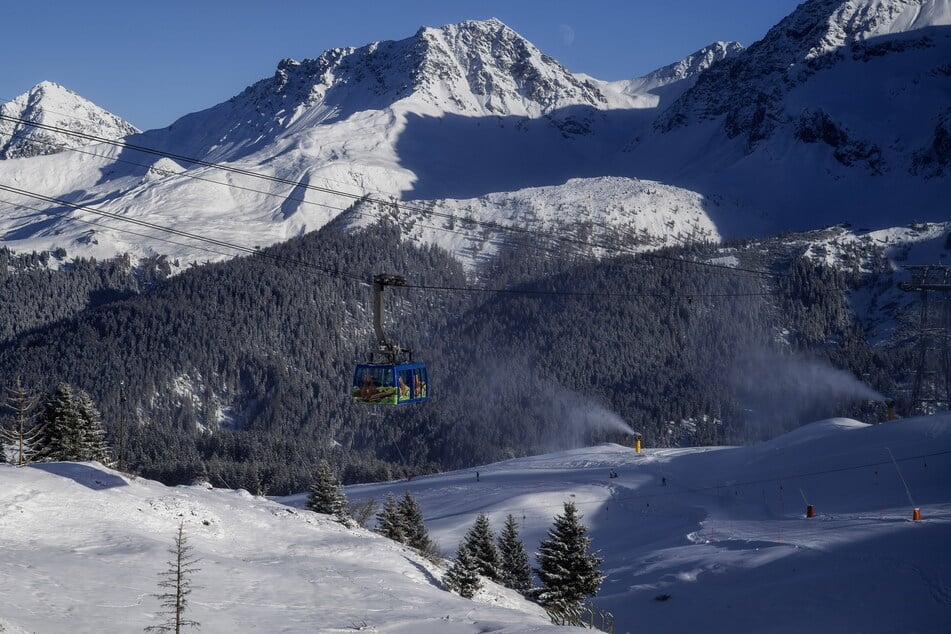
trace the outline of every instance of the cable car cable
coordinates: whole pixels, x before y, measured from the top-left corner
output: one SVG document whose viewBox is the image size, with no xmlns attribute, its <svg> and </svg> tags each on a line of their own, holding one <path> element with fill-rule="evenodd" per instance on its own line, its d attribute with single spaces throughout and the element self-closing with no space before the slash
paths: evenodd
<svg viewBox="0 0 951 634">
<path fill-rule="evenodd" d="M 23 124 L 44 130 L 77 137 L 92 141 L 184 162 L 287 185 L 349 198 L 353 200 L 384 205 L 457 221 L 468 222 L 499 230 L 526 234 L 534 238 L 540 235 L 549 237 L 562 242 L 577 243 L 587 247 L 601 248 L 614 252 L 620 252 L 618 246 L 573 239 L 563 236 L 495 222 L 462 219 L 450 214 L 438 212 L 433 208 L 401 202 L 346 192 L 249 170 L 134 144 L 121 139 L 116 140 L 0 114 L 0 120 Z M 772 272 L 677 258 L 649 253 L 640 253 L 641 256 L 650 259 L 665 259 L 718 269 L 733 273 L 746 273 L 773 277 L 777 275 Z"/>
<path fill-rule="evenodd" d="M 261 249 L 236 244 L 192 232 L 188 232 L 98 209 L 88 205 L 68 201 L 1 184 L 0 190 L 94 214 L 103 217 L 136 225 L 224 248 L 232 249 L 241 253 L 257 255 L 285 264 L 318 271 L 325 274 L 365 284 L 368 280 L 364 277 L 335 268 L 277 255 Z M 613 293 L 582 291 L 555 291 L 504 289 L 492 289 L 477 287 L 451 286 L 440 286 L 420 284 L 405 284 L 403 287 L 434 291 L 488 293 L 534 296 L 593 296 L 680 298 L 707 298 L 748 297 L 777 295 L 775 292 L 706 294 L 698 293 L 688 293 L 680 295 L 668 293 Z M 45 213 L 61 215 L 51 210 Z M 118 228 L 108 227 L 118 231 L 124 231 Z M 74 219 L 84 222 L 91 222 L 80 219 Z"/>
<path fill-rule="evenodd" d="M 366 281 L 364 277 L 351 274 L 337 268 L 333 268 L 282 256 L 259 249 L 236 244 L 190 232 L 180 230 L 133 218 L 126 217 L 89 206 L 59 199 L 0 184 L 0 190 L 87 212 L 101 216 L 172 234 L 178 236 L 245 253 L 255 255 L 283 263 L 320 272 L 332 276 L 362 283 Z"/>
<path fill-rule="evenodd" d="M 33 141 L 61 149 L 63 151 L 75 152 L 98 158 L 143 168 L 149 171 L 168 176 L 178 176 L 212 184 L 277 198 L 282 200 L 317 206 L 336 211 L 349 213 L 373 219 L 380 220 L 377 215 L 357 210 L 352 206 L 344 208 L 334 206 L 328 203 L 297 198 L 284 194 L 256 189 L 244 186 L 203 177 L 188 171 L 176 172 L 125 159 L 116 158 L 79 148 L 72 148 L 46 139 L 34 139 Z M 491 241 L 501 245 L 517 247 L 523 246 L 559 254 L 564 252 L 553 247 L 546 247 L 536 241 L 531 243 L 517 242 L 496 239 Z M 417 226 L 438 232 L 454 234 L 469 238 L 474 238 L 473 234 L 443 227 L 418 223 Z M 10 138 L 27 138 L 12 133 Z M 122 231 L 106 225 L 97 225 L 118 231 Z M 94 225 L 96 223 L 84 221 Z M 411 238 L 418 241 L 420 238 Z"/>
</svg>

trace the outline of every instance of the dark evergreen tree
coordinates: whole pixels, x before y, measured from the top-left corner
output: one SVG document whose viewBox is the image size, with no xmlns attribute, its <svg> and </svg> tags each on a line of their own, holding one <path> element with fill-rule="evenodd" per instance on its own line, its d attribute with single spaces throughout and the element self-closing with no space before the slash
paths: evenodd
<svg viewBox="0 0 951 634">
<path fill-rule="evenodd" d="M 168 551 L 171 556 L 167 569 L 159 574 L 160 578 L 159 587 L 166 591 L 155 595 L 160 600 L 163 611 L 158 613 L 166 618 L 164 623 L 144 628 L 146 632 L 174 632 L 180 634 L 184 628 L 200 628 L 200 623 L 185 618 L 189 596 L 192 590 L 191 576 L 200 570 L 194 566 L 199 560 L 193 557 L 184 532 L 184 522 L 178 528 L 173 547 Z"/>
<path fill-rule="evenodd" d="M 473 526 L 465 536 L 463 542 L 474 558 L 479 574 L 495 582 L 501 582 L 501 567 L 499 553 L 496 544 L 496 538 L 490 526 L 488 516 L 482 512 L 477 518 Z"/>
<path fill-rule="evenodd" d="M 110 462 L 109 451 L 99 413 L 88 394 L 82 391 L 75 392 L 68 383 L 60 383 L 49 396 L 37 418 L 36 429 L 33 445 L 38 459 L 53 461 L 98 461 L 106 464 Z"/>
<path fill-rule="evenodd" d="M 34 443 L 37 458 L 46 461 L 57 461 L 74 460 L 81 454 L 83 437 L 79 421 L 79 416 L 71 386 L 61 382 L 48 397 L 37 418 L 37 431 Z"/>
<path fill-rule="evenodd" d="M 539 602 L 552 617 L 553 621 L 566 624 L 581 625 L 581 611 L 586 597 L 597 595 L 604 577 L 598 569 L 603 560 L 597 553 L 588 553 L 591 540 L 587 535 L 587 529 L 581 522 L 582 517 L 577 511 L 574 502 L 565 502 L 564 513 L 555 517 L 553 527 L 548 532 L 548 538 L 540 544 L 535 556 L 538 566 L 534 571 L 542 584 L 536 594 Z"/>
<path fill-rule="evenodd" d="M 78 390 L 75 404 L 78 417 L 77 422 L 80 428 L 80 450 L 78 460 L 85 461 L 96 461 L 108 465 L 111 461 L 109 447 L 105 439 L 105 432 L 102 425 L 100 414 L 89 395 L 84 390 Z"/>
<path fill-rule="evenodd" d="M 472 598 L 483 586 L 479 571 L 478 563 L 464 542 L 459 545 L 456 557 L 445 574 L 443 575 L 442 580 L 450 590 L 466 598 Z"/>
<path fill-rule="evenodd" d="M 326 460 L 321 460 L 314 476 L 314 482 L 310 489 L 306 508 L 319 513 L 333 515 L 336 521 L 348 527 L 353 526 L 353 521 L 350 515 L 347 500 L 344 492 Z"/>
<path fill-rule="evenodd" d="M 523 543 L 519 538 L 518 524 L 514 516 L 509 513 L 498 541 L 500 561 L 500 580 L 502 584 L 523 594 L 527 594 L 532 588 L 530 561 Z"/>
<path fill-rule="evenodd" d="M 420 506 L 410 492 L 406 491 L 403 497 L 398 504 L 399 512 L 403 520 L 405 543 L 423 553 L 431 555 L 434 545 L 430 538 L 425 524 Z"/>
<path fill-rule="evenodd" d="M 398 542 L 405 543 L 407 530 L 404 524 L 403 516 L 400 512 L 399 505 L 391 493 L 387 497 L 384 507 L 377 515 L 377 532 L 383 536 Z"/>
</svg>

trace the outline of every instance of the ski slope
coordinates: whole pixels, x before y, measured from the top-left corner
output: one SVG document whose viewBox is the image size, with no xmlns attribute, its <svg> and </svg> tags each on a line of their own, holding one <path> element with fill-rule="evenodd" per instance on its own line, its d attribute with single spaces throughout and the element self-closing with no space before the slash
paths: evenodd
<svg viewBox="0 0 951 634">
<path fill-rule="evenodd" d="M 611 444 L 501 462 L 476 469 L 346 488 L 351 501 L 411 491 L 420 503 L 431 534 L 449 555 L 480 512 L 487 513 L 496 531 L 510 512 L 519 520 L 527 550 L 533 552 L 567 499 L 576 503 L 603 558 L 606 578 L 595 605 L 614 614 L 617 632 L 947 632 L 951 612 L 951 414 L 869 426 L 847 418 L 816 422 L 768 442 L 739 448 L 643 449 Z M 203 486 L 169 488 L 151 481 L 130 478 L 93 463 L 53 463 L 23 468 L 0 464 L 0 625 L 5 632 L 133 632 L 158 623 L 157 582 L 179 521 L 200 561 L 188 616 L 201 622 L 203 632 L 564 632 L 548 623 L 537 607 L 492 584 L 470 601 L 444 591 L 438 580 L 443 571 L 404 548 L 363 529 L 348 529 L 303 509 L 304 494 L 275 500 Z M 912 521 L 912 503 L 921 510 L 922 521 Z M 814 506 L 816 517 L 805 518 L 806 503 Z"/>
</svg>

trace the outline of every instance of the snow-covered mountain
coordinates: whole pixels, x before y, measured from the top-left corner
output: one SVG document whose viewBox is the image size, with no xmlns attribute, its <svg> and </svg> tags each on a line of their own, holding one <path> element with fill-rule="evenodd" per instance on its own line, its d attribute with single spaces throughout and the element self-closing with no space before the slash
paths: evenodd
<svg viewBox="0 0 951 634">
<path fill-rule="evenodd" d="M 139 132 L 134 126 L 115 115 L 92 103 L 70 90 L 52 82 L 44 81 L 11 101 L 0 105 L 0 115 L 7 117 L 104 138 L 120 138 Z M 90 141 L 64 133 L 42 129 L 7 119 L 0 119 L 0 159 L 22 158 L 56 153 L 67 149 L 88 145 Z"/>
<path fill-rule="evenodd" d="M 243 173 L 229 173 L 106 145 L 96 147 L 99 158 L 66 154 L 0 164 L 0 183 L 94 207 L 94 212 L 57 210 L 58 218 L 30 213 L 50 206 L 22 197 L 23 207 L 2 218 L 5 241 L 18 250 L 64 247 L 70 255 L 106 256 L 115 251 L 130 251 L 138 256 L 163 253 L 182 261 L 228 257 L 229 251 L 207 250 L 178 237 L 172 245 L 155 232 L 123 232 L 130 228 L 120 220 L 97 217 L 96 210 L 201 234 L 213 226 L 216 239 L 247 245 L 269 244 L 324 226 L 361 196 L 446 201 L 539 187 L 583 188 L 584 177 L 613 176 L 618 169 L 609 159 L 622 147 L 632 126 L 646 125 L 652 115 L 619 106 L 625 98 L 618 90 L 604 90 L 591 80 L 580 79 L 496 19 L 423 29 L 406 40 L 328 51 L 315 60 L 282 60 L 273 77 L 260 81 L 226 102 L 176 121 L 171 127 L 131 137 L 133 144 L 224 164 Z M 563 226 L 602 222 L 598 201 L 569 193 L 580 207 L 560 219 Z M 622 178 L 613 184 L 614 197 L 638 198 L 642 181 Z M 676 207 L 653 210 L 674 226 L 686 223 Z M 435 232 L 428 239 L 452 249 L 455 235 Z M 704 202 L 689 191 L 676 195 L 698 209 Z M 662 244 L 670 239 L 658 234 L 645 236 Z M 666 234 L 664 221 L 649 224 Z M 621 234 L 633 234 L 632 227 L 618 226 Z"/>
<path fill-rule="evenodd" d="M 480 513 L 486 513 L 496 533 L 509 513 L 516 518 L 527 552 L 534 553 L 566 501 L 574 501 L 602 558 L 605 580 L 594 605 L 613 614 L 615 631 L 800 632 L 816 629 L 855 632 L 944 632 L 951 612 L 949 530 L 951 526 L 951 421 L 946 414 L 870 426 L 849 418 L 816 422 L 765 443 L 744 447 L 634 450 L 616 443 L 518 459 L 460 471 L 346 488 L 350 500 L 382 499 L 409 491 L 420 504 L 429 533 L 449 556 Z M 444 591 L 439 580 L 444 569 L 395 543 L 361 529 L 349 529 L 302 508 L 306 495 L 275 500 L 200 485 L 170 488 L 142 478 L 131 478 L 93 463 L 48 463 L 22 468 L 0 465 L 0 623 L 4 632 L 131 632 L 159 623 L 158 574 L 168 569 L 168 549 L 181 522 L 197 562 L 186 614 L 208 632 L 567 632 L 548 623 L 538 608 L 490 582 L 470 601 Z M 921 521 L 913 521 L 913 507 L 920 508 Z"/>
<path fill-rule="evenodd" d="M 951 26 L 951 5 L 945 0 L 876 0 L 868 2 L 844 2 L 833 0 L 810 0 L 781 22 L 745 52 L 704 76 L 693 90 L 659 118 L 657 126 L 664 129 L 686 126 L 691 120 L 711 120 L 726 115 L 725 130 L 729 137 L 743 136 L 751 146 L 770 138 L 782 124 L 790 122 L 790 115 L 798 114 L 799 136 L 804 142 L 831 141 L 834 131 L 811 130 L 817 111 L 790 112 L 788 100 L 797 97 L 795 92 L 821 74 L 834 73 L 840 65 L 856 80 L 854 88 L 868 89 L 855 64 L 866 65 L 873 60 L 916 50 L 931 51 L 924 59 L 933 62 L 920 68 L 919 73 L 905 78 L 889 72 L 891 93 L 884 103 L 895 107 L 913 98 L 909 95 L 896 95 L 908 90 L 907 83 L 918 82 L 932 74 L 945 75 L 948 34 L 937 27 Z M 946 105 L 933 100 L 916 100 L 915 105 L 929 112 Z M 863 118 L 876 103 L 870 100 L 864 112 L 854 112 L 853 119 Z M 873 91 L 863 92 L 862 99 L 870 99 Z M 882 79 L 883 73 L 869 73 Z M 834 128 L 835 121 L 824 122 Z M 806 110 L 809 104 L 797 103 Z M 828 95 L 840 99 L 846 96 Z"/>
<path fill-rule="evenodd" d="M 330 49 L 315 59 L 281 61 L 272 77 L 257 82 L 238 95 L 214 108 L 181 118 L 171 126 L 177 134 L 148 136 L 181 147 L 183 127 L 189 140 L 182 152 L 229 161 L 276 140 L 315 129 L 325 134 L 328 127 L 352 119 L 364 126 L 384 114 L 386 126 L 399 126 L 407 113 L 429 116 L 502 117 L 536 118 L 553 115 L 559 110 L 574 106 L 607 107 L 607 98 L 592 82 L 581 80 L 500 21 L 493 19 L 467 22 L 437 28 L 422 27 L 414 36 L 403 40 L 376 42 L 362 47 Z M 311 139 L 338 152 L 350 150 L 321 138 Z M 373 139 L 375 145 L 386 140 L 386 136 Z"/>
<path fill-rule="evenodd" d="M 173 154 L 172 159 L 106 144 L 84 151 L 0 162 L 0 185 L 55 198 L 51 203 L 6 189 L 0 208 L 0 237 L 14 250 L 65 248 L 69 255 L 166 254 L 183 262 L 231 257 L 235 251 L 130 227 L 124 217 L 251 247 L 266 245 L 323 227 L 360 199 L 409 203 L 406 210 L 433 207 L 437 213 L 425 224 L 440 227 L 445 217 L 482 199 L 476 221 L 512 221 L 519 231 L 536 229 L 532 217 L 507 207 L 516 199 L 532 199 L 549 212 L 565 200 L 556 230 L 582 236 L 590 223 L 606 233 L 637 238 L 623 247 L 658 246 L 688 237 L 707 238 L 813 229 L 843 222 L 878 230 L 906 224 L 908 220 L 944 220 L 949 192 L 951 11 L 948 0 L 809 0 L 748 49 L 722 41 L 637 80 L 610 83 L 572 73 L 496 19 L 421 29 L 409 39 L 327 51 L 315 59 L 281 61 L 274 74 L 217 106 L 184 116 L 169 127 L 131 136 L 130 144 Z M 631 225 L 631 215 L 607 210 L 599 196 L 608 182 L 614 207 L 640 207 L 646 182 L 671 194 L 650 200 L 651 222 Z M 459 249 L 459 232 L 437 230 L 415 236 L 450 249 Z M 464 238 L 473 252 L 489 253 L 494 232 L 477 229 Z M 392 206 L 369 204 L 359 213 L 391 218 Z M 76 212 L 59 201 L 91 207 Z M 400 221 L 422 223 L 411 211 Z"/>
<path fill-rule="evenodd" d="M 763 39 L 701 74 L 693 88 L 657 118 L 652 135 L 633 151 L 643 175 L 704 192 L 716 189 L 723 195 L 736 195 L 791 228 L 803 229 L 840 220 L 885 227 L 903 217 L 937 221 L 947 217 L 945 205 L 949 191 L 951 72 L 951 5 L 945 0 L 868 0 L 864 1 L 809 0 L 769 31 Z"/>
</svg>

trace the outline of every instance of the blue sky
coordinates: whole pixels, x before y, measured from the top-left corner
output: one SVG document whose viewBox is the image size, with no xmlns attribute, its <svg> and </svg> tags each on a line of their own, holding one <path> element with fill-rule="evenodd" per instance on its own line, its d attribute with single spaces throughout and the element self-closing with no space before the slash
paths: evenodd
<svg viewBox="0 0 951 634">
<path fill-rule="evenodd" d="M 59 83 L 144 129 L 164 127 L 179 117 L 224 101 L 257 80 L 270 76 L 281 58 L 314 58 L 328 48 L 363 45 L 373 41 L 408 38 L 421 26 L 439 26 L 468 19 L 498 18 L 571 70 L 607 80 L 633 78 L 677 60 L 715 40 L 736 40 L 748 46 L 797 6 L 801 0 L 470 0 L 281 0 L 277 2 L 242 0 L 166 0 L 148 3 L 125 0 L 91 0 L 86 2 L 4 3 L 0 73 L 0 104 L 47 80 Z"/>
</svg>

